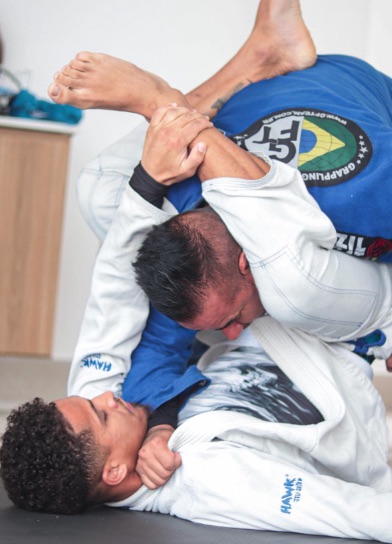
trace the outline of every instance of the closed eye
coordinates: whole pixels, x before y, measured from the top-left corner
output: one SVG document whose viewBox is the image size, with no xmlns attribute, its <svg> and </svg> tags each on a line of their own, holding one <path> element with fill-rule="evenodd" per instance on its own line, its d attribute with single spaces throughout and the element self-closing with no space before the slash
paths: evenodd
<svg viewBox="0 0 392 544">
<path fill-rule="evenodd" d="M 101 423 L 106 423 L 108 415 L 104 410 L 100 410 L 98 411 L 94 404 L 91 400 L 87 399 L 92 409 L 95 413 L 99 419 Z"/>
<path fill-rule="evenodd" d="M 220 327 L 214 330 L 222 330 L 226 328 L 230 325 L 235 322 L 239 319 L 240 313 L 233 318 L 231 319 L 221 327 Z"/>
</svg>

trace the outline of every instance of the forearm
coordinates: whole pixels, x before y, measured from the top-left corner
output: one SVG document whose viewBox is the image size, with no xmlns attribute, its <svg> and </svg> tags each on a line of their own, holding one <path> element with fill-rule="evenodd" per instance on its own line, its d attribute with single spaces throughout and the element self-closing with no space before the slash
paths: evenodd
<svg viewBox="0 0 392 544">
<path fill-rule="evenodd" d="M 259 179 L 269 172 L 269 165 L 264 161 L 258 158 L 241 148 L 225 136 L 218 129 L 210 128 L 201 132 L 193 141 L 191 145 L 191 149 L 200 142 L 205 142 L 207 149 L 203 163 L 199 166 L 198 171 L 199 178 L 203 182 L 211 179 L 223 177 L 229 177 L 245 179 Z"/>
</svg>

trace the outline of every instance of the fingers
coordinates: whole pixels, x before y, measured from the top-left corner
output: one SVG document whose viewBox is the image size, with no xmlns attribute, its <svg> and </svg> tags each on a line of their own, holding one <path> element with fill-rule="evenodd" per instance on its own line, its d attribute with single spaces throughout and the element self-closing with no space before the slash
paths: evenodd
<svg viewBox="0 0 392 544">
<path fill-rule="evenodd" d="M 179 108 L 178 109 L 177 104 L 173 103 L 166 106 L 160 107 L 155 110 L 150 120 L 150 128 L 156 127 L 157 126 L 162 123 L 162 122 L 166 115 L 170 110 L 177 111 L 186 109 L 188 112 L 188 108 Z"/>
<path fill-rule="evenodd" d="M 189 177 L 195 173 L 197 169 L 203 161 L 205 156 L 206 150 L 206 146 L 203 142 L 199 142 L 191 151 L 189 155 L 184 159 L 183 164 L 183 172 L 186 177 Z"/>
<path fill-rule="evenodd" d="M 181 181 L 193 175 L 204 159 L 206 151 L 206 146 L 199 142 L 190 149 L 192 143 L 201 132 L 214 126 L 208 117 L 196 111 L 186 107 L 179 107 L 174 103 L 156 110 L 152 117 L 147 133 L 141 162 L 146 171 L 158 182 L 168 186 Z"/>
<path fill-rule="evenodd" d="M 170 105 L 159 107 L 153 114 L 150 121 L 150 127 L 154 128 L 160 125 L 167 125 L 174 121 L 185 114 L 194 111 L 189 108 L 184 107 L 180 107 L 175 103 L 168 104 Z"/>
<path fill-rule="evenodd" d="M 143 455 L 140 451 L 138 461 L 136 466 L 136 470 L 141 478 L 143 484 L 150 489 L 155 489 L 165 484 L 174 472 L 181 464 L 181 458 L 178 452 L 172 452 L 168 450 L 164 454 L 160 454 L 159 458 L 149 458 L 148 460 L 143 458 Z"/>
<path fill-rule="evenodd" d="M 174 105 L 170 105 L 165 107 L 159 108 L 156 112 L 155 124 L 151 130 L 157 134 L 159 130 L 161 138 L 169 148 L 181 150 L 185 149 L 198 135 L 202 131 L 213 126 L 213 124 L 208 117 L 196 111 L 183 107 L 178 107 Z M 186 164 L 195 166 L 189 175 L 193 175 L 196 169 L 203 160 L 205 153 L 205 145 L 194 151 L 189 161 L 185 161 Z"/>
<path fill-rule="evenodd" d="M 183 146 L 187 146 L 197 137 L 199 133 L 206 129 L 210 128 L 214 125 L 207 118 L 195 114 L 191 117 L 187 117 L 178 135 L 180 142 Z M 185 118 L 185 115 L 182 117 Z"/>
<path fill-rule="evenodd" d="M 174 103 L 167 106 L 161 107 L 156 110 L 151 118 L 150 125 L 151 129 L 161 129 L 165 127 L 170 128 L 175 128 L 175 130 L 180 131 L 185 128 L 189 124 L 198 121 L 204 126 L 212 126 L 211 120 L 207 116 L 189 108 L 183 107 L 179 107 Z"/>
<path fill-rule="evenodd" d="M 179 453 L 171 451 L 168 447 L 168 441 L 174 430 L 170 425 L 160 425 L 150 429 L 142 447 L 139 452 L 137 461 L 136 470 L 144 484 L 150 489 L 155 489 L 165 484 L 172 474 L 181 464 L 181 458 Z"/>
</svg>

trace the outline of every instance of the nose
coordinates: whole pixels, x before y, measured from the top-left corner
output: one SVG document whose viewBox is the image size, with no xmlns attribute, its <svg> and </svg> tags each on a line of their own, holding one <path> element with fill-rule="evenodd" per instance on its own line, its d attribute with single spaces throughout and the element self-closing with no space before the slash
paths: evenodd
<svg viewBox="0 0 392 544">
<path fill-rule="evenodd" d="M 245 326 L 240 323 L 234 322 L 223 329 L 222 330 L 223 334 L 225 335 L 228 340 L 234 340 L 238 338 L 242 331 L 243 331 L 244 327 Z"/>
<path fill-rule="evenodd" d="M 102 405 L 104 405 L 108 408 L 112 409 L 116 409 L 118 407 L 118 403 L 113 393 L 111 392 L 105 392 L 94 399 L 95 402 L 102 403 Z"/>
</svg>

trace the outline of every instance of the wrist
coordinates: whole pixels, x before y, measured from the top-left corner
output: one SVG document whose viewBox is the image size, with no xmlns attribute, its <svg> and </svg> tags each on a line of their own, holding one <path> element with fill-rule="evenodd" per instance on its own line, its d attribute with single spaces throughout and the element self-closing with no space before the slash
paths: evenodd
<svg viewBox="0 0 392 544">
<path fill-rule="evenodd" d="M 148 437 L 154 434 L 160 433 L 167 432 L 173 433 L 175 429 L 174 427 L 168 424 L 160 424 L 150 428 L 147 433 L 146 437 Z"/>
<path fill-rule="evenodd" d="M 170 186 L 172 178 L 168 178 L 166 173 L 162 173 L 160 168 L 159 171 L 155 171 L 154 167 L 152 166 L 142 157 L 140 164 L 144 172 L 145 177 L 149 179 L 149 183 L 161 186 L 168 188 Z"/>
<path fill-rule="evenodd" d="M 168 189 L 168 187 L 156 181 L 145 169 L 140 162 L 136 167 L 129 183 L 132 189 L 136 191 L 140 196 L 153 205 L 159 208 L 161 208 L 163 201 Z"/>
</svg>

